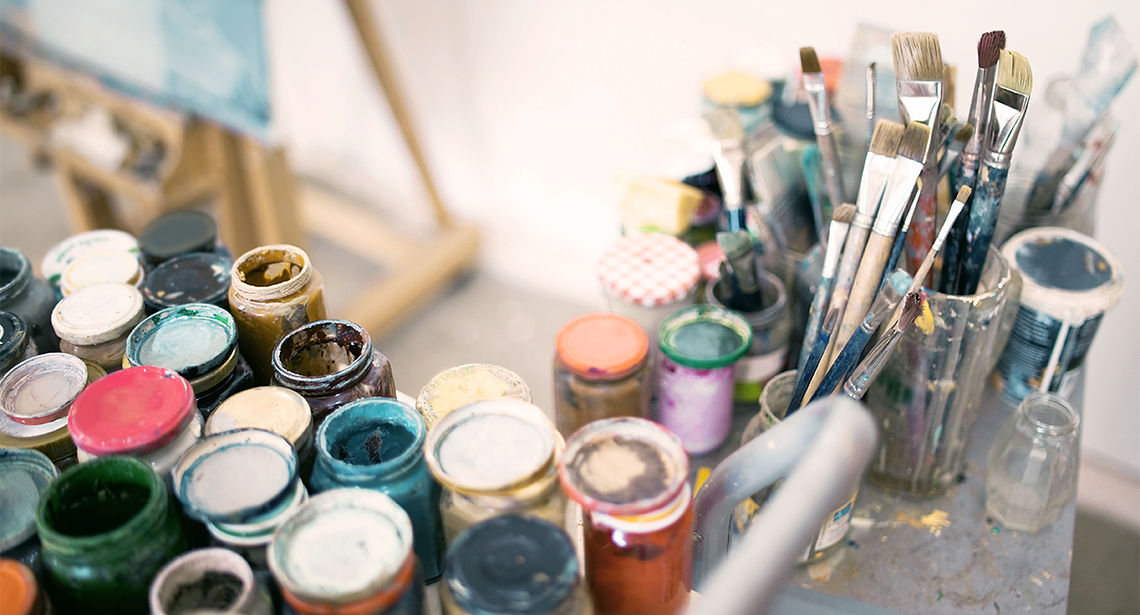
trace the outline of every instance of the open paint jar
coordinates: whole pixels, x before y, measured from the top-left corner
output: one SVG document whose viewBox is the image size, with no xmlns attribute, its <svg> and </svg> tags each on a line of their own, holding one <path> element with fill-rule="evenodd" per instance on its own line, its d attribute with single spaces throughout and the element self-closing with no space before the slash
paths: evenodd
<svg viewBox="0 0 1140 615">
<path fill-rule="evenodd" d="M 258 581 L 248 563 L 239 555 L 227 549 L 214 547 L 190 551 L 172 560 L 160 571 L 151 584 L 149 592 L 150 612 L 155 615 L 177 615 L 183 613 L 228 613 L 236 615 L 271 615 L 272 607 L 270 597 Z"/>
<path fill-rule="evenodd" d="M 766 382 L 783 369 L 787 358 L 789 342 L 791 335 L 791 316 L 788 306 L 788 299 L 783 282 L 769 271 L 759 270 L 757 274 L 763 309 L 740 313 L 752 328 L 752 339 L 746 354 L 735 363 L 734 401 L 755 405 Z M 712 284 L 706 287 L 706 299 L 708 303 L 726 308 L 719 294 L 720 285 Z"/>
<path fill-rule="evenodd" d="M 415 405 L 430 430 L 439 419 L 457 408 L 471 403 L 493 399 L 517 399 L 528 403 L 532 401 L 530 389 L 524 380 L 513 371 L 496 365 L 481 363 L 474 363 L 449 368 L 433 376 L 420 392 Z"/>
<path fill-rule="evenodd" d="M 86 287 L 66 297 L 58 303 L 52 311 L 51 322 L 60 339 L 60 350 L 91 362 L 109 372 L 119 369 L 122 365 L 128 335 L 144 316 L 142 297 L 135 287 L 123 283 L 108 283 Z"/>
<path fill-rule="evenodd" d="M 233 263 L 229 257 L 211 253 L 193 253 L 175 257 L 159 265 L 146 274 L 140 288 L 148 312 L 153 313 L 166 308 L 192 303 L 206 303 L 228 309 L 228 294 L 231 280 L 230 273 Z"/>
<path fill-rule="evenodd" d="M 252 388 L 236 394 L 222 402 L 207 419 L 204 428 L 204 437 L 232 430 L 248 428 L 261 429 L 278 434 L 290 442 L 297 454 L 301 479 L 307 482 L 312 470 L 315 456 L 311 411 L 305 399 L 294 391 L 281 387 L 266 386 Z"/>
<path fill-rule="evenodd" d="M 1124 288 L 1123 267 L 1106 246 L 1073 230 L 1056 227 L 1044 227 L 1026 230 L 1010 238 L 1002 248 L 1002 253 L 1022 280 L 1020 303 L 1009 339 L 993 377 L 993 383 L 1007 404 L 1016 405 L 1030 393 L 1038 390 L 1057 393 L 1067 399 L 1073 394 L 1087 354 L 1104 314 L 1120 300 Z"/>
<path fill-rule="evenodd" d="M 23 319 L 15 313 L 0 310 L 0 379 L 18 364 L 39 354 L 35 345 L 30 339 L 27 326 Z"/>
<path fill-rule="evenodd" d="M 606 297 L 609 311 L 632 319 L 651 335 L 655 334 L 662 320 L 671 313 L 694 302 L 700 274 L 699 261 L 696 251 L 685 243 L 671 236 L 658 233 L 623 235 L 603 255 L 599 264 L 599 279 Z"/>
<path fill-rule="evenodd" d="M 77 357 L 63 353 L 46 353 L 20 363 L 0 380 L 0 448 L 34 449 L 46 455 L 56 464 L 67 466 L 75 461 L 76 449 L 68 429 L 68 416 L 74 401 L 89 383 L 90 375 L 87 365 Z"/>
</svg>

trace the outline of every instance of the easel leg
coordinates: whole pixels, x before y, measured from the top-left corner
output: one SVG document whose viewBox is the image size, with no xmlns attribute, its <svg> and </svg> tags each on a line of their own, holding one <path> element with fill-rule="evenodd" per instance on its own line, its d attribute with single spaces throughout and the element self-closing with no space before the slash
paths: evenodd
<svg viewBox="0 0 1140 615">
<path fill-rule="evenodd" d="M 69 168 L 58 168 L 56 174 L 73 231 L 77 233 L 104 228 L 117 228 L 114 218 L 109 197 L 105 192 L 80 179 Z"/>
<path fill-rule="evenodd" d="M 217 217 L 222 238 L 236 257 L 259 245 L 258 239 L 251 215 L 242 160 L 239 154 L 237 138 L 223 128 L 211 126 L 208 136 L 208 149 L 211 160 L 215 166 L 218 179 L 218 213 Z"/>
<path fill-rule="evenodd" d="M 239 142 L 249 199 L 249 208 L 260 244 L 288 243 L 303 248 L 305 238 L 300 217 L 294 178 L 288 164 L 284 149 L 280 147 L 268 149 L 252 139 L 244 138 Z"/>
</svg>

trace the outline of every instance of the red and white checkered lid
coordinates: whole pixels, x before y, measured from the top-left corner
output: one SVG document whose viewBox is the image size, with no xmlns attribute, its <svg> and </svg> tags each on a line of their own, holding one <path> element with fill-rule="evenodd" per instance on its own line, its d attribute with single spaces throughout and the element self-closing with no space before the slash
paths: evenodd
<svg viewBox="0 0 1140 615">
<path fill-rule="evenodd" d="M 603 254 L 599 266 L 599 278 L 606 293 L 629 303 L 649 307 L 665 305 L 684 299 L 696 286 L 700 273 L 697 253 L 693 248 L 672 236 L 656 233 L 623 236 Z"/>
</svg>

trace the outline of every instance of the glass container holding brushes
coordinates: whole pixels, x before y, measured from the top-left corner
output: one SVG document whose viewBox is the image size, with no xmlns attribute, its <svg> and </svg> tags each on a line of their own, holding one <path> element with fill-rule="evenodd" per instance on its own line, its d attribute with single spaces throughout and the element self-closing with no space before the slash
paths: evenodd
<svg viewBox="0 0 1140 615">
<path fill-rule="evenodd" d="M 599 279 L 605 294 L 609 311 L 632 319 L 652 336 L 663 319 L 678 309 L 694 302 L 700 274 L 699 261 L 696 250 L 674 237 L 658 233 L 642 233 L 619 238 L 603 255 L 599 263 Z"/>
</svg>

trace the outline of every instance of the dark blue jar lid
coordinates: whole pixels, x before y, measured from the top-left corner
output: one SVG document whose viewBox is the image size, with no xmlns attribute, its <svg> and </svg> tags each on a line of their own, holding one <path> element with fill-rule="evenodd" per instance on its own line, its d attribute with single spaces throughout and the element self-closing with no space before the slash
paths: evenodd
<svg viewBox="0 0 1140 615">
<path fill-rule="evenodd" d="M 577 558 L 570 539 L 561 528 L 543 519 L 510 514 L 496 517 L 479 523 L 464 531 L 451 545 L 446 558 L 445 579 L 449 591 L 458 606 L 473 615 L 544 613 L 556 609 L 570 597 L 579 583 Z"/>
<path fill-rule="evenodd" d="M 182 210 L 164 214 L 149 224 L 138 237 L 139 247 L 147 261 L 157 264 L 179 255 L 194 252 L 204 252 L 212 250 L 216 244 L 217 230 L 215 222 L 207 213 L 191 210 Z"/>
<path fill-rule="evenodd" d="M 166 308 L 189 303 L 208 303 L 224 308 L 228 307 L 227 297 L 230 285 L 230 273 L 233 263 L 231 259 L 217 253 L 192 253 L 173 258 L 161 264 L 147 274 L 140 287 L 147 308 L 152 312 Z"/>
<path fill-rule="evenodd" d="M 5 311 L 0 311 L 0 376 L 20 361 L 27 347 L 28 339 L 28 330 L 24 321 L 16 314 Z"/>
</svg>

